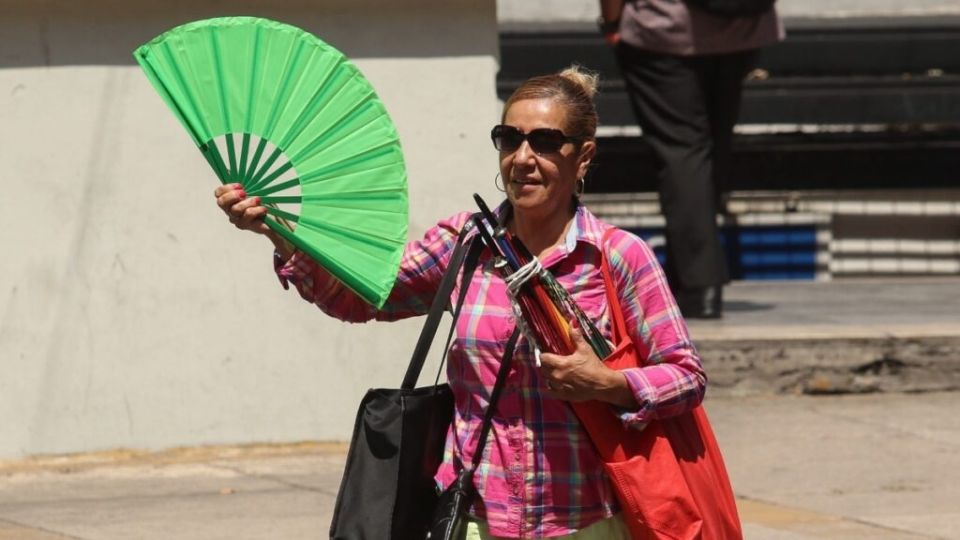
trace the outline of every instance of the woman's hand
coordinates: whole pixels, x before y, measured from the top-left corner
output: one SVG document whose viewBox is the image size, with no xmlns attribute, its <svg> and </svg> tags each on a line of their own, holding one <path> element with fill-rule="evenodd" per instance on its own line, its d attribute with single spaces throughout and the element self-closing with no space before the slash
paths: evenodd
<svg viewBox="0 0 960 540">
<path fill-rule="evenodd" d="M 260 204 L 260 197 L 254 197 L 248 198 L 241 184 L 227 184 L 217 188 L 214 193 L 218 206 L 228 217 L 229 221 L 239 229 L 252 231 L 259 234 L 267 234 L 270 230 L 263 219 L 267 213 L 267 209 Z"/>
<path fill-rule="evenodd" d="M 635 409 L 638 405 L 623 374 L 605 366 L 586 341 L 580 329 L 571 324 L 570 336 L 576 348 L 573 354 L 566 356 L 547 353 L 541 354 L 541 364 L 540 371 L 547 385 L 547 394 L 558 399 L 574 401 L 596 400 L 614 404 L 627 409 Z"/>
<path fill-rule="evenodd" d="M 217 188 L 214 193 L 218 206 L 227 215 L 230 222 L 239 229 L 248 230 L 264 235 L 269 238 L 283 261 L 288 260 L 294 251 L 294 247 L 268 227 L 263 218 L 267 215 L 267 208 L 261 204 L 260 196 L 248 198 L 241 184 L 227 184 Z"/>
</svg>

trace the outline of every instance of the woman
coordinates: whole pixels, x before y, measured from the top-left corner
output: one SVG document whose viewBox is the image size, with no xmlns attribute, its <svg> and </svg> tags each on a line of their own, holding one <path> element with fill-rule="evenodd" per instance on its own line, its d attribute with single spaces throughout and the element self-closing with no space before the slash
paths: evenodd
<svg viewBox="0 0 960 540">
<path fill-rule="evenodd" d="M 686 412 L 700 403 L 706 386 L 701 364 L 654 255 L 638 237 L 618 230 L 604 247 L 600 242 L 609 225 L 598 220 L 577 200 L 596 147 L 595 78 L 572 67 L 558 74 L 532 78 L 521 85 L 506 103 L 500 125 L 491 131 L 500 159 L 499 176 L 507 199 L 497 210 L 501 220 L 557 278 L 609 339 L 611 332 L 600 265 L 604 252 L 616 277 L 632 339 L 645 342 L 652 365 L 625 371 L 608 370 L 574 329 L 577 351 L 571 356 L 544 354 L 536 368 L 530 344 L 521 338 L 494 420 L 483 462 L 474 479 L 479 496 L 472 509 L 467 538 L 629 538 L 625 526 L 617 516 L 618 505 L 593 446 L 566 401 L 593 399 L 608 402 L 627 425 L 642 427 L 647 421 Z M 394 288 L 382 310 L 373 309 L 305 255 L 290 248 L 261 222 L 266 211 L 255 197 L 248 199 L 237 185 L 217 188 L 217 202 L 237 227 L 266 235 L 275 243 L 278 273 L 285 286 L 292 282 L 303 297 L 334 317 L 347 321 L 392 320 L 426 313 L 461 229 L 472 214 L 466 211 L 439 222 L 420 239 L 407 245 Z M 471 461 L 483 415 L 507 340 L 515 326 L 504 282 L 484 254 L 468 285 L 467 296 L 448 357 L 447 376 L 455 396 L 455 418 L 447 437 L 445 459 L 435 477 L 442 488 L 454 480 L 461 464 Z"/>
</svg>

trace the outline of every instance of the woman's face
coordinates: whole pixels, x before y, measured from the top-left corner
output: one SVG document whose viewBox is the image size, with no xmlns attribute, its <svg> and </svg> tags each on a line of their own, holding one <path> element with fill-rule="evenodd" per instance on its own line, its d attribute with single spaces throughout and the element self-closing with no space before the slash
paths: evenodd
<svg viewBox="0 0 960 540">
<path fill-rule="evenodd" d="M 515 151 L 501 150 L 500 155 L 500 169 L 507 196 L 516 212 L 535 218 L 543 218 L 557 212 L 569 212 L 577 180 L 583 177 L 595 152 L 595 144 L 592 140 L 582 143 L 579 151 L 573 142 L 565 142 L 557 152 L 536 153 L 531 147 L 529 141 L 524 141 Z M 526 135 L 536 129 L 545 128 L 566 131 L 566 116 L 564 107 L 552 98 L 519 100 L 513 103 L 505 113 L 503 124 L 517 128 Z"/>
</svg>

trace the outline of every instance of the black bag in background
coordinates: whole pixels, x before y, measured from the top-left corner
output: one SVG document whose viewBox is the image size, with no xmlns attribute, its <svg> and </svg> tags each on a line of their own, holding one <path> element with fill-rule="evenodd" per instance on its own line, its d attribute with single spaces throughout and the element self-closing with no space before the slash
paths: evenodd
<svg viewBox="0 0 960 540">
<path fill-rule="evenodd" d="M 765 12 L 770 9 L 776 0 L 684 0 L 689 4 L 708 12 L 717 15 L 732 17 L 741 16 L 749 16 L 758 15 Z"/>
<path fill-rule="evenodd" d="M 330 529 L 330 538 L 340 540 L 404 540 L 424 538 L 437 501 L 434 475 L 441 462 L 445 437 L 453 415 L 453 395 L 445 383 L 416 389 L 415 387 L 461 265 L 465 274 L 464 284 L 468 284 L 482 249 L 481 242 L 469 242 L 469 253 L 463 237 L 473 224 L 469 221 L 460 234 L 449 264 L 432 304 L 400 389 L 370 389 L 360 403 Z M 468 286 L 462 286 L 448 338 L 447 348 Z"/>
</svg>

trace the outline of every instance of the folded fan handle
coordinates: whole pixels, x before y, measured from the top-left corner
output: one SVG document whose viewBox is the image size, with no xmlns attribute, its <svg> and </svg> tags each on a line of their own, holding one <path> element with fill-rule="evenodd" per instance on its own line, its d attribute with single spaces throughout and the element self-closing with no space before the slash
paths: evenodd
<svg viewBox="0 0 960 540">
<path fill-rule="evenodd" d="M 468 220 L 459 233 L 456 245 L 433 301 L 400 388 L 411 390 L 415 388 L 444 311 L 448 304 L 448 300 L 456 281 L 456 277 L 461 267 L 465 268 L 465 276 L 453 314 L 453 321 L 451 325 L 451 332 L 459 315 L 467 290 L 466 271 L 472 273 L 476 266 L 483 245 L 474 238 L 469 242 L 464 242 L 465 236 L 473 226 L 473 220 Z M 464 267 L 464 261 L 468 260 L 468 264 Z"/>
</svg>

